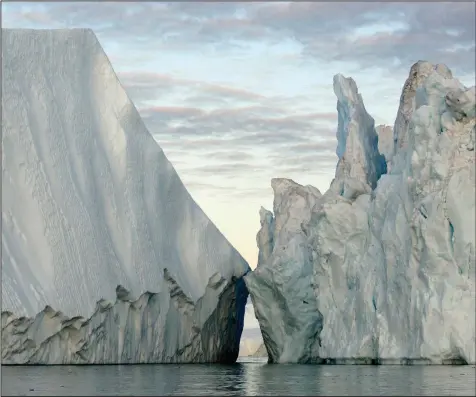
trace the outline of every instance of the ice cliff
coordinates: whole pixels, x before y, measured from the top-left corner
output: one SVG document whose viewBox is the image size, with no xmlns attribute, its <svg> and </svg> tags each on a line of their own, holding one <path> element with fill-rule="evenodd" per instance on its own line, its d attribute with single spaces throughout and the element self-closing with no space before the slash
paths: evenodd
<svg viewBox="0 0 476 397">
<path fill-rule="evenodd" d="M 88 364 L 182 362 L 234 362 L 238 356 L 247 292 L 242 277 L 250 268 L 195 203 L 161 149 L 147 130 L 136 109 L 127 96 L 94 34 L 89 30 L 2 30 L 2 326 L 2 364 Z"/>
<path fill-rule="evenodd" d="M 454 78 L 447 67 L 420 61 L 414 65 L 404 86 L 394 128 L 377 127 L 384 141 L 380 146 L 373 120 L 366 112 L 354 81 L 338 75 L 334 78 L 334 90 L 338 99 L 337 155 L 339 159 L 335 177 L 324 196 L 312 186 L 302 186 L 288 179 L 273 179 L 274 199 L 273 213 L 261 208 L 261 227 L 257 237 L 260 255 L 258 268 L 244 277 L 259 321 L 270 362 L 413 363 L 475 363 L 475 87 L 467 88 Z"/>
</svg>

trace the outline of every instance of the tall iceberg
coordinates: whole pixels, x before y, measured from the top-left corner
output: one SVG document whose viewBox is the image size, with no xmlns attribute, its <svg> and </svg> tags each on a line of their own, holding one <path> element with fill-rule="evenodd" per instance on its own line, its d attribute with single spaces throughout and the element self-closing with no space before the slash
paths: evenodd
<svg viewBox="0 0 476 397">
<path fill-rule="evenodd" d="M 257 238 L 261 259 L 256 269 L 244 277 L 253 303 L 270 362 L 405 363 L 475 363 L 475 137 L 475 87 L 467 88 L 454 78 L 446 66 L 421 61 L 413 65 L 404 87 L 394 128 L 377 128 L 385 137 L 385 145 L 379 145 L 372 118 L 367 114 L 354 81 L 338 75 L 334 78 L 334 90 L 338 98 L 337 108 L 339 115 L 337 154 L 339 158 L 335 177 L 324 196 L 314 188 L 301 186 L 291 180 L 273 179 L 274 199 L 274 214 L 264 209 L 260 211 L 262 225 Z M 384 157 L 379 152 L 379 146 L 385 149 Z"/>
<path fill-rule="evenodd" d="M 195 203 L 161 149 L 147 130 L 121 85 L 92 30 L 2 30 L 2 349 L 2 364 L 93 364 L 191 362 L 234 362 L 238 356 L 247 292 L 242 276 L 249 270 L 248 265 Z"/>
</svg>

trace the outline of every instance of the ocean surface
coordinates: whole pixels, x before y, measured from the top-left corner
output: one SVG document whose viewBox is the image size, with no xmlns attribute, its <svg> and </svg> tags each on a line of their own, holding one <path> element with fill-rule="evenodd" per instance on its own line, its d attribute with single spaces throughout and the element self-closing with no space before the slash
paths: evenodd
<svg viewBox="0 0 476 397">
<path fill-rule="evenodd" d="M 2 378 L 1 389 L 2 396 L 17 395 L 73 395 L 77 396 L 108 395 L 242 395 L 314 395 L 475 395 L 475 366 L 403 366 L 269 365 L 262 359 L 245 359 L 234 365 L 129 365 L 107 366 L 38 366 L 2 367 L 1 374 Z"/>
</svg>

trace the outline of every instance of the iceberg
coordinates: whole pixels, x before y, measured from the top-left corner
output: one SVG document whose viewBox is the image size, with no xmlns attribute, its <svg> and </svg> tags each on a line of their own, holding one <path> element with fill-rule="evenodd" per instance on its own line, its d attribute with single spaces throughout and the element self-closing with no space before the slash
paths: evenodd
<svg viewBox="0 0 476 397">
<path fill-rule="evenodd" d="M 2 314 L 2 364 L 96 364 L 198 362 L 233 362 L 237 359 L 248 292 L 243 280 L 250 267 L 195 203 L 162 150 L 147 130 L 137 111 L 119 82 L 107 57 L 92 31 L 85 29 L 57 30 L 2 29 Z"/>
<path fill-rule="evenodd" d="M 264 344 L 261 344 L 259 347 L 251 356 L 257 358 L 263 358 L 267 357 L 267 352 Z"/>
<path fill-rule="evenodd" d="M 257 268 L 244 277 L 256 314 L 271 363 L 471 364 L 475 364 L 475 151 L 475 87 L 464 87 L 446 66 L 419 61 L 412 68 L 403 89 L 394 127 L 376 127 L 366 111 L 354 80 L 338 75 L 334 77 L 334 90 L 338 99 L 337 154 L 339 158 L 335 176 L 328 191 L 323 194 L 311 186 L 302 186 L 288 179 L 273 179 L 274 200 L 273 212 L 260 209 L 261 228 L 257 236 L 260 258 Z"/>
</svg>

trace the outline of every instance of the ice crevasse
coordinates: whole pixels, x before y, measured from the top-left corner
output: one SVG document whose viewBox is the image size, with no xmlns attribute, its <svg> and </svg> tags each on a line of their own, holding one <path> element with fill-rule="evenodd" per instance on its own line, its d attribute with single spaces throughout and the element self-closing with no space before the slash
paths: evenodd
<svg viewBox="0 0 476 397">
<path fill-rule="evenodd" d="M 238 354 L 247 294 L 242 276 L 249 270 L 248 265 L 195 203 L 161 149 L 147 130 L 136 109 L 125 93 L 93 32 L 85 29 L 57 30 L 2 29 L 2 314 L 2 364 L 99 364 L 187 362 L 234 362 Z"/>
<path fill-rule="evenodd" d="M 354 363 L 417 363 L 430 364 L 475 363 L 475 87 L 468 88 L 462 85 L 445 65 L 419 61 L 411 67 L 409 76 L 403 87 L 394 128 L 375 126 L 352 79 L 337 74 L 334 78 L 334 91 L 338 100 L 337 154 L 338 160 L 335 176 L 326 194 L 311 186 L 302 186 L 289 179 L 273 179 L 274 201 L 273 212 L 262 208 L 260 212 L 261 228 L 258 233 L 259 261 L 257 268 L 244 278 L 253 302 L 270 362 L 280 363 L 303 362 Z"/>
</svg>

